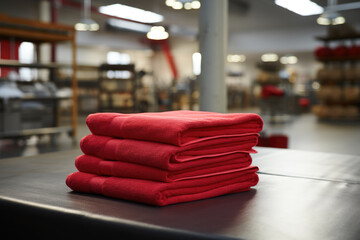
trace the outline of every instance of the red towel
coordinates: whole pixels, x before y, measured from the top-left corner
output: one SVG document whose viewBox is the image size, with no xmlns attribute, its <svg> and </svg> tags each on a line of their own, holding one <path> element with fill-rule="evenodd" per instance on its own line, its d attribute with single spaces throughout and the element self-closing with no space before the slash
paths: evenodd
<svg viewBox="0 0 360 240">
<path fill-rule="evenodd" d="M 126 178 L 100 176 L 88 173 L 76 172 L 69 175 L 66 180 L 67 186 L 75 191 L 89 193 L 100 194 L 105 196 L 128 200 L 160 206 L 203 199 L 237 192 L 246 191 L 258 183 L 258 177 L 256 173 L 258 167 L 249 167 L 237 172 L 231 173 L 195 179 L 181 181 L 170 183 L 165 183 L 146 180 Z"/>
<path fill-rule="evenodd" d="M 86 122 L 90 130 L 93 134 L 120 138 L 154 141 L 181 146 L 191 143 L 204 140 L 224 135 L 231 135 L 247 133 L 257 133 L 261 131 L 263 126 L 263 122 L 259 115 L 251 113 L 241 113 L 225 114 L 209 112 L 195 111 L 187 111 L 176 111 L 149 113 L 121 114 L 119 113 L 98 113 L 92 114 L 87 117 Z"/>
<path fill-rule="evenodd" d="M 256 146 L 258 139 L 258 134 L 251 134 L 251 135 L 216 138 L 191 144 L 186 146 L 180 147 L 156 142 L 132 140 L 128 139 L 118 139 L 109 137 L 92 135 L 85 136 L 80 143 L 81 150 L 87 155 L 95 156 L 103 159 L 125 161 L 162 169 L 167 170 L 179 170 L 191 166 L 198 166 L 210 162 L 219 162 L 235 158 L 232 154 L 245 153 L 255 153 L 252 147 Z M 192 161 L 197 162 L 193 164 L 187 164 Z"/>
<path fill-rule="evenodd" d="M 81 172 L 92 173 L 98 175 L 113 176 L 127 178 L 132 178 L 141 179 L 164 182 L 171 182 L 208 176 L 217 175 L 238 171 L 243 168 L 250 166 L 252 161 L 251 157 L 247 154 L 243 154 L 243 156 L 234 158 L 233 160 L 229 160 L 224 162 L 201 165 L 183 170 L 171 171 L 167 171 L 143 165 L 120 161 L 115 161 L 105 160 L 93 156 L 85 155 L 81 155 L 76 158 L 75 163 L 76 168 Z"/>
</svg>

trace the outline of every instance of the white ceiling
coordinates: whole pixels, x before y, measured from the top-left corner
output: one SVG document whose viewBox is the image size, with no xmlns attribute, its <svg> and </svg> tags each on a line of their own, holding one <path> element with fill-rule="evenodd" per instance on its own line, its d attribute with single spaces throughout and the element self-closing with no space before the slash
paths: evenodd
<svg viewBox="0 0 360 240">
<path fill-rule="evenodd" d="M 309 16 L 303 17 L 287 10 L 276 5 L 273 0 L 229 0 L 229 49 L 233 52 L 262 52 L 272 50 L 280 52 L 287 52 L 292 49 L 294 51 L 312 51 L 317 44 L 315 36 L 326 34 L 326 27 L 318 25 L 316 22 L 317 16 Z M 119 1 L 111 0 L 93 0 L 92 5 L 99 6 L 114 3 L 120 3 L 156 12 L 164 15 L 164 20 L 163 24 L 169 26 L 177 26 L 189 29 L 197 33 L 198 24 L 199 10 L 174 10 L 168 7 L 164 4 L 165 0 L 123 0 Z M 360 26 L 360 9 L 343 11 L 341 13 L 346 19 L 348 23 L 359 28 Z M 313 0 L 325 8 L 328 0 Z M 353 2 L 359 2 L 348 0 L 338 0 L 338 4 Z"/>
<path fill-rule="evenodd" d="M 309 27 L 316 26 L 316 20 L 317 16 L 311 16 L 303 17 L 287 10 L 276 5 L 273 0 L 229 0 L 229 29 L 231 32 L 236 31 L 253 30 L 260 30 L 272 28 L 296 28 L 300 25 L 303 27 Z M 157 12 L 165 16 L 164 24 L 169 25 L 191 26 L 195 27 L 197 26 L 198 10 L 174 10 L 164 5 L 165 0 L 93 0 L 92 5 L 99 6 L 114 3 L 119 3 Z M 342 13 L 351 24 L 360 24 L 360 9 L 343 11 Z M 326 6 L 328 0 L 313 0 L 322 6 Z M 348 0 L 338 0 L 338 4 L 353 2 L 358 2 L 360 1 Z"/>
<path fill-rule="evenodd" d="M 229 0 L 229 51 L 234 52 L 251 53 L 271 51 L 282 52 L 296 51 L 301 52 L 308 51 L 312 51 L 319 43 L 315 40 L 315 36 L 326 34 L 326 27 L 318 25 L 316 21 L 317 16 L 311 16 L 303 17 L 275 5 L 274 0 Z M 163 24 L 167 26 L 175 26 L 188 29 L 195 33 L 197 33 L 199 12 L 198 10 L 173 10 L 165 5 L 165 0 L 92 0 L 92 6 L 99 6 L 116 3 L 124 4 L 156 12 L 164 15 L 164 20 Z M 101 24 L 102 30 L 92 37 L 85 34 L 82 39 L 91 43 L 92 39 L 97 44 L 111 38 L 108 42 L 116 45 L 118 41 L 120 47 L 128 45 L 135 48 L 141 44 L 134 44 L 131 34 L 138 38 L 140 36 L 133 33 L 108 33 L 104 27 L 107 18 L 98 14 L 92 14 L 92 17 Z M 0 12 L 19 17 L 38 18 L 38 4 L 40 0 L 13 0 L 2 2 Z M 81 9 L 63 5 L 59 9 L 59 23 L 68 24 L 74 24 L 81 16 Z M 360 9 L 343 11 L 341 13 L 351 25 L 356 26 L 357 30 L 360 31 Z M 313 0 L 322 6 L 326 6 L 327 0 Z M 359 1 L 342 0 L 338 0 L 339 4 Z M 83 0 L 75 0 L 81 4 Z M 116 34 L 121 37 L 116 38 Z"/>
</svg>

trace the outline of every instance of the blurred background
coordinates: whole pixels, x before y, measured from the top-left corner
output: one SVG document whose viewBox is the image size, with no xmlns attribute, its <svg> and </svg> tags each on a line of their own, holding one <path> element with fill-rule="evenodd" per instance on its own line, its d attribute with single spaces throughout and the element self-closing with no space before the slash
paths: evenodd
<svg viewBox="0 0 360 240">
<path fill-rule="evenodd" d="M 199 43 L 199 17 L 204 1 L 180 0 L 13 0 L 0 3 L 0 158 L 35 155 L 40 153 L 77 148 L 79 140 L 88 133 L 85 121 L 87 115 L 96 112 L 115 112 L 128 113 L 176 110 L 202 110 L 198 98 L 206 90 L 199 87 L 199 79 L 203 68 Z M 351 154 L 360 155 L 360 123 L 360 2 L 344 0 L 285 1 L 281 0 L 228 0 L 227 52 L 224 61 L 226 76 L 218 81 L 225 81 L 227 112 L 254 112 L 260 114 L 264 121 L 264 128 L 259 139 L 258 146 Z"/>
</svg>

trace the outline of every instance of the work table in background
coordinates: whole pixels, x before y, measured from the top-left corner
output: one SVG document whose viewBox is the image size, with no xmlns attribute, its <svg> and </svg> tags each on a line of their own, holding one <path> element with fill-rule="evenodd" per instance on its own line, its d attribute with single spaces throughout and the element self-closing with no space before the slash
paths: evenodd
<svg viewBox="0 0 360 240">
<path fill-rule="evenodd" d="M 357 239 L 360 234 L 360 210 L 359 206 L 360 192 L 360 156 L 257 147 L 258 153 L 253 155 L 253 165 L 259 166 L 259 183 L 251 191 L 163 207 L 157 207 L 95 195 L 72 192 L 65 184 L 66 176 L 76 170 L 74 163 L 76 156 L 81 154 L 80 150 L 74 150 L 44 154 L 30 157 L 1 159 L 0 164 L 0 200 L 1 220 L 4 225 L 2 229 L 14 235 L 26 232 L 28 236 L 37 235 L 49 236 L 54 235 L 68 237 L 74 236 L 91 237 L 127 237 L 122 239 L 275 239 Z"/>
</svg>

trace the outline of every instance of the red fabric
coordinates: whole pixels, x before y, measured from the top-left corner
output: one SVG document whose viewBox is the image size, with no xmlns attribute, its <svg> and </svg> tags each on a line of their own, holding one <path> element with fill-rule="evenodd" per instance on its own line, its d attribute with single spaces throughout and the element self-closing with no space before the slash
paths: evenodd
<svg viewBox="0 0 360 240">
<path fill-rule="evenodd" d="M 178 146 L 182 146 L 196 142 L 225 135 L 231 135 L 247 133 L 257 133 L 262 130 L 263 122 L 259 115 L 250 113 L 240 113 L 226 114 L 198 111 L 190 111 L 184 110 L 182 111 L 177 111 L 146 113 L 125 114 L 115 113 L 100 113 L 90 114 L 87 118 L 86 122 L 90 130 L 93 134 L 127 139 L 132 139 L 161 142 Z"/>
<path fill-rule="evenodd" d="M 251 148 L 257 145 L 258 134 L 253 134 L 249 135 L 244 135 L 210 139 L 206 141 L 202 141 L 181 147 L 165 144 L 155 142 L 126 139 L 118 139 L 109 137 L 92 135 L 85 136 L 80 143 L 80 147 L 84 154 L 98 157 L 104 159 L 115 160 L 135 163 L 162 169 L 167 170 L 177 170 L 184 169 L 190 166 L 197 166 L 211 162 L 219 162 L 234 158 L 232 154 L 247 153 L 253 153 L 257 152 Z"/>
<path fill-rule="evenodd" d="M 284 95 L 284 91 L 282 89 L 272 85 L 266 85 L 262 88 L 261 95 L 263 98 L 267 98 L 273 96 L 282 96 Z"/>
<path fill-rule="evenodd" d="M 285 135 L 275 134 L 268 136 L 268 145 L 269 147 L 278 148 L 288 148 L 288 137 Z"/>
<path fill-rule="evenodd" d="M 360 45 L 351 45 L 353 46 L 349 47 L 348 52 L 349 56 L 354 57 L 360 57 Z"/>
<path fill-rule="evenodd" d="M 67 177 L 66 182 L 68 187 L 75 191 L 81 192 L 98 194 L 106 196 L 160 206 L 203 199 L 217 196 L 249 190 L 250 188 L 258 183 L 258 177 L 256 173 L 258 167 L 249 167 L 237 172 L 195 179 L 181 181 L 170 183 L 165 183 L 138 179 L 100 176 L 93 174 L 78 172 L 72 173 Z"/>
<path fill-rule="evenodd" d="M 314 55 L 319 59 L 325 59 L 333 56 L 334 55 L 333 50 L 329 47 L 323 46 L 319 46 L 321 47 L 317 47 L 314 51 Z"/>
<path fill-rule="evenodd" d="M 299 106 L 303 107 L 307 107 L 310 106 L 310 100 L 307 98 L 300 98 L 298 101 Z"/>
<path fill-rule="evenodd" d="M 98 175 L 113 176 L 127 178 L 145 179 L 148 180 L 164 182 L 171 182 L 202 177 L 239 171 L 243 168 L 250 166 L 252 160 L 249 154 L 243 154 L 243 157 L 237 156 L 234 159 L 223 162 L 205 164 L 182 170 L 168 171 L 152 167 L 127 162 L 106 160 L 92 156 L 86 155 L 81 155 L 76 158 L 75 163 L 76 168 L 81 172 L 92 173 Z"/>
<path fill-rule="evenodd" d="M 341 46 L 336 46 L 338 47 L 334 48 L 333 52 L 335 57 L 342 58 L 344 58 L 348 56 L 348 49 L 349 51 L 348 47 L 347 47 L 343 45 L 339 45 Z"/>
</svg>

